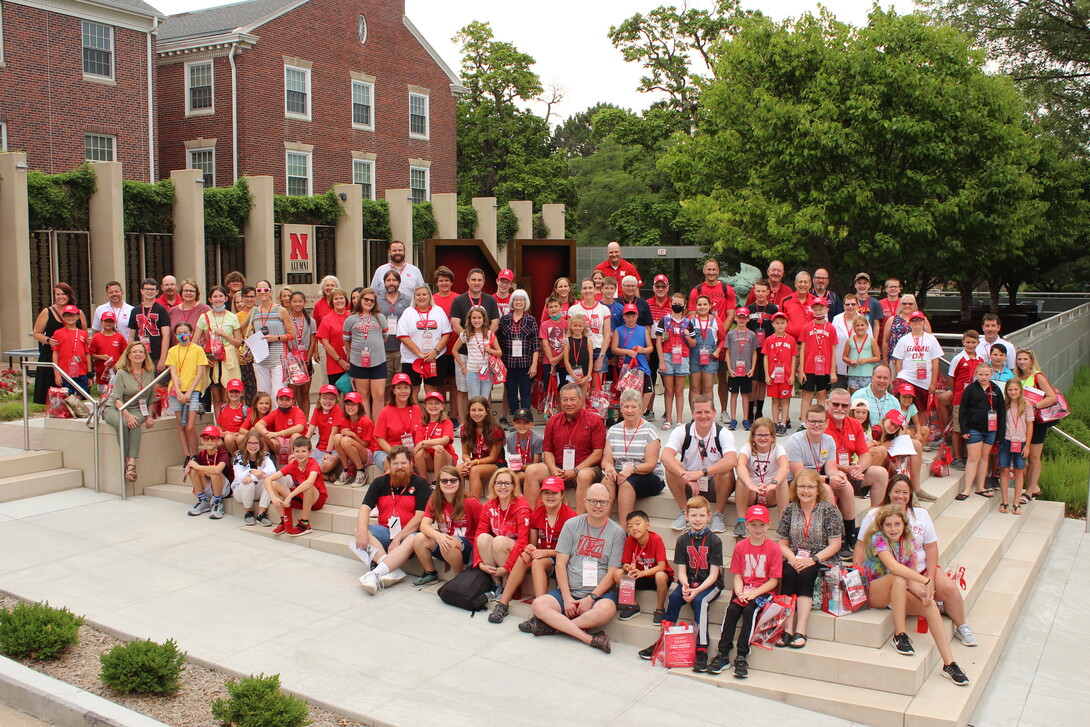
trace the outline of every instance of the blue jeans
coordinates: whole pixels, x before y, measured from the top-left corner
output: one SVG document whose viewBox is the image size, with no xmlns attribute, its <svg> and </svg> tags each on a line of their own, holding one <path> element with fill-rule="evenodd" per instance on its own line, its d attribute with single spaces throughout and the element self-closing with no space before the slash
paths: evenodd
<svg viewBox="0 0 1090 727">
<path fill-rule="evenodd" d="M 466 372 L 466 382 L 468 390 L 468 395 L 471 399 L 476 396 L 482 396 L 490 400 L 493 383 L 491 373 L 486 380 L 481 380 L 479 372 L 471 371 Z"/>
<path fill-rule="evenodd" d="M 531 381 L 528 372 L 528 368 L 509 368 L 506 384 L 507 401 L 511 412 L 521 408 L 530 409 L 531 405 L 530 400 Z"/>
<path fill-rule="evenodd" d="M 698 594 L 691 602 L 696 630 L 696 646 L 707 648 L 709 641 L 709 622 L 708 618 L 711 605 L 720 595 L 721 589 L 714 584 Z M 664 619 L 673 622 L 677 621 L 682 607 L 685 603 L 680 585 L 676 585 L 669 595 Z"/>
</svg>

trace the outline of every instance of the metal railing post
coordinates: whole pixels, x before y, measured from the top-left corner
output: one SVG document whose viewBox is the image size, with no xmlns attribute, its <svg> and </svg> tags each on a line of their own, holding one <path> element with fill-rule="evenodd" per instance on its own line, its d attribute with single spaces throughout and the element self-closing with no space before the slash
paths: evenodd
<svg viewBox="0 0 1090 727">
<path fill-rule="evenodd" d="M 26 449 L 29 449 L 29 425 L 25 391 L 25 372 L 27 367 L 48 367 L 54 369 L 63 379 L 86 399 L 94 408 L 92 427 L 95 436 L 94 447 L 94 469 L 95 489 L 96 493 L 100 493 L 99 450 L 99 446 L 97 434 L 98 424 L 98 412 L 99 402 L 78 384 L 68 373 L 52 362 L 43 362 L 21 361 L 24 372 L 24 441 Z"/>
<path fill-rule="evenodd" d="M 23 419 L 24 451 L 29 451 L 29 421 L 28 410 L 29 406 L 27 392 L 28 382 L 26 360 L 20 361 L 21 368 L 22 384 Z"/>
<path fill-rule="evenodd" d="M 1090 449 L 1087 445 L 1064 432 L 1057 427 L 1053 426 L 1051 430 L 1079 447 L 1090 455 Z M 1088 474 L 1087 512 L 1088 516 L 1084 532 L 1090 533 L 1090 474 Z"/>
</svg>

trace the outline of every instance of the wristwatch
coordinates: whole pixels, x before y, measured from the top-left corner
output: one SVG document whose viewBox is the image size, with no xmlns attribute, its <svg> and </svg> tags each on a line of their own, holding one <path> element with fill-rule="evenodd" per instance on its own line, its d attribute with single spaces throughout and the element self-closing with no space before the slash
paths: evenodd
<svg viewBox="0 0 1090 727">
<path fill-rule="evenodd" d="M 594 601 L 600 600 L 598 599 L 601 597 L 597 595 L 593 593 L 592 593 L 588 596 Z"/>
<path fill-rule="evenodd" d="M 811 556 L 815 563 L 816 564 L 820 564 L 821 561 L 820 560 L 816 554 Z"/>
<path fill-rule="evenodd" d="M 708 468 L 706 467 L 702 467 L 701 471 L 705 477 L 709 476 Z"/>
<path fill-rule="evenodd" d="M 577 477 L 579 473 L 579 468 L 577 467 L 573 467 L 573 474 Z"/>
</svg>

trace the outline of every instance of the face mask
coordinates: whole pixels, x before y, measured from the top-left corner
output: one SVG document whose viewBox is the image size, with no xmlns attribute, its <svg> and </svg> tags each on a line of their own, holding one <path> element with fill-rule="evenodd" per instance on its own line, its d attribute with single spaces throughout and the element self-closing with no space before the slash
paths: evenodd
<svg viewBox="0 0 1090 727">
<path fill-rule="evenodd" d="M 682 313 L 685 307 L 681 304 L 672 304 L 671 309 L 674 313 Z"/>
<path fill-rule="evenodd" d="M 550 313 L 550 319 L 554 320 L 555 321 L 559 320 L 561 316 L 560 314 L 552 315 Z"/>
<path fill-rule="evenodd" d="M 213 304 L 212 307 L 215 312 L 220 313 L 222 312 L 226 309 L 226 305 L 224 304 L 217 305 Z"/>
<path fill-rule="evenodd" d="M 292 410 L 292 405 L 288 404 L 290 405 L 284 406 L 278 406 L 278 407 L 281 412 L 288 413 Z"/>
<path fill-rule="evenodd" d="M 187 342 L 190 340 L 191 334 L 187 333 L 180 333 L 176 336 L 179 342 Z"/>
</svg>

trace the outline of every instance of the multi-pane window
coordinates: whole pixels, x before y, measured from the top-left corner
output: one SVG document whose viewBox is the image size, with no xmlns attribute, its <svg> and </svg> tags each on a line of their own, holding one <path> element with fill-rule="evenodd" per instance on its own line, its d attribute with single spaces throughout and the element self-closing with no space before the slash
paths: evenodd
<svg viewBox="0 0 1090 727">
<path fill-rule="evenodd" d="M 369 160 L 353 159 L 353 182 L 360 185 L 362 189 L 362 195 L 364 199 L 374 199 L 374 162 Z"/>
<path fill-rule="evenodd" d="M 413 203 L 418 203 L 428 201 L 429 197 L 429 169 L 421 167 L 410 167 L 410 185 L 411 195 Z"/>
<path fill-rule="evenodd" d="M 85 159 L 89 161 L 103 161 L 110 162 L 115 161 L 115 137 L 110 135 L 94 134 L 85 134 Z"/>
<path fill-rule="evenodd" d="M 311 195 L 311 155 L 306 152 L 288 151 L 286 155 L 286 165 L 287 195 L 306 196 Z"/>
<path fill-rule="evenodd" d="M 410 122 L 410 134 L 414 136 L 428 137 L 428 96 L 414 93 L 409 93 L 409 100 Z"/>
<path fill-rule="evenodd" d="M 82 48 L 83 74 L 109 78 L 113 78 L 113 43 L 111 27 L 87 21 L 82 21 Z"/>
<path fill-rule="evenodd" d="M 187 72 L 186 80 L 187 92 L 187 112 L 209 112 L 213 110 L 213 67 L 211 62 L 190 63 L 186 68 Z"/>
<path fill-rule="evenodd" d="M 310 73 L 308 69 L 285 66 L 285 109 L 287 115 L 303 117 L 309 119 L 310 115 L 309 87 Z"/>
<path fill-rule="evenodd" d="M 373 123 L 373 84 L 357 81 L 352 81 L 352 124 L 358 126 L 371 127 Z"/>
<path fill-rule="evenodd" d="M 210 188 L 215 186 L 215 150 L 210 148 L 208 149 L 193 149 L 189 150 L 189 168 L 199 170 L 202 172 L 204 187 Z"/>
</svg>

